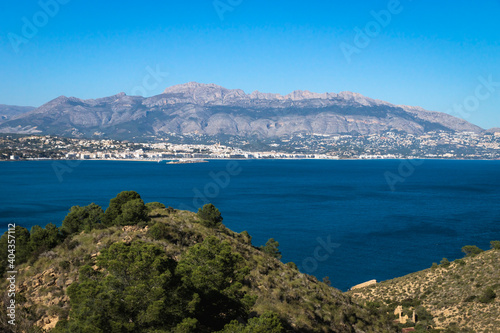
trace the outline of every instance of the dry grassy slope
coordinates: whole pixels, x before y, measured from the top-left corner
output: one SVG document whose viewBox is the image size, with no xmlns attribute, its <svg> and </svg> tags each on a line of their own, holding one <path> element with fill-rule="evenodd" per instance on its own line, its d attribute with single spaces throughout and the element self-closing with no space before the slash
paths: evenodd
<svg viewBox="0 0 500 333">
<path fill-rule="evenodd" d="M 400 302 L 406 299 L 418 299 L 434 317 L 434 321 L 438 327 L 448 327 L 454 323 L 461 328 L 469 328 L 476 332 L 500 332 L 500 250 L 490 250 L 473 257 L 464 258 L 461 265 L 460 260 L 452 262 L 450 266 L 446 267 L 431 268 L 402 277 L 386 281 L 370 287 L 348 292 L 357 301 L 364 299 L 372 301 L 383 300 L 388 304 L 392 302 Z M 488 287 L 493 287 L 497 297 L 490 303 L 482 303 L 478 299 Z"/>
<path fill-rule="evenodd" d="M 233 232 L 223 226 L 217 229 L 209 229 L 196 222 L 198 218 L 193 212 L 179 211 L 170 214 L 165 210 L 157 210 L 152 213 L 153 220 L 149 225 L 158 221 L 167 224 L 171 230 L 169 239 L 158 241 L 151 239 L 147 234 L 148 227 L 114 227 L 76 235 L 72 240 L 74 248 L 67 242 L 44 254 L 30 266 L 23 264 L 19 270 L 18 282 L 21 298 L 21 308 L 18 313 L 21 331 L 33 331 L 29 327 L 33 323 L 48 330 L 54 326 L 60 318 L 66 318 L 69 312 L 69 301 L 65 291 L 70 284 L 78 280 L 78 268 L 85 263 L 92 262 L 102 249 L 118 241 L 130 242 L 137 239 L 160 244 L 172 258 L 179 259 L 188 247 L 200 242 L 209 235 L 216 235 L 219 239 L 228 241 L 246 260 L 251 272 L 245 287 L 250 294 L 259 295 L 253 310 L 259 314 L 267 310 L 275 311 L 290 324 L 289 330 L 304 332 L 396 332 L 389 320 L 381 317 L 352 302 L 350 298 L 338 290 L 318 281 L 314 277 L 302 274 L 292 267 L 265 255 L 255 247 L 251 246 L 245 236 Z"/>
</svg>

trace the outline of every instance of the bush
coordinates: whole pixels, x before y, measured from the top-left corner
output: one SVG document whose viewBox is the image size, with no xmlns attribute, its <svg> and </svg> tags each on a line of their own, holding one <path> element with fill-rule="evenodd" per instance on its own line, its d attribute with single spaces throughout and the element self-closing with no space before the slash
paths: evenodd
<svg viewBox="0 0 500 333">
<path fill-rule="evenodd" d="M 61 230 L 65 235 L 69 235 L 83 231 L 89 232 L 97 226 L 95 225 L 101 224 L 104 213 L 101 207 L 93 203 L 90 204 L 90 205 L 82 207 L 76 206 L 71 207 L 70 211 L 63 221 L 62 223 Z"/>
<path fill-rule="evenodd" d="M 140 196 L 137 192 L 133 191 L 124 191 L 119 193 L 116 197 L 110 200 L 110 205 L 106 210 L 103 217 L 102 221 L 106 227 L 118 224 L 114 221 L 122 214 L 123 207 L 127 202 L 138 199 L 142 200 Z"/>
<path fill-rule="evenodd" d="M 490 242 L 491 246 L 491 249 L 498 250 L 500 250 L 500 241 L 492 241 Z"/>
<path fill-rule="evenodd" d="M 488 287 L 479 298 L 478 300 L 482 303 L 489 303 L 493 301 L 496 297 L 496 295 L 492 287 Z"/>
<path fill-rule="evenodd" d="M 329 286 L 331 286 L 331 282 L 328 276 L 324 276 L 326 277 L 323 277 L 322 282 L 328 285 Z"/>
<path fill-rule="evenodd" d="M 247 231 L 243 231 L 242 233 L 241 231 L 241 235 L 244 237 L 245 243 L 251 245 L 251 242 L 252 238 L 248 232 Z"/>
<path fill-rule="evenodd" d="M 464 299 L 464 302 L 474 302 L 472 301 L 476 300 L 477 296 L 473 295 L 471 295 Z"/>
<path fill-rule="evenodd" d="M 56 246 L 62 242 L 64 238 L 57 227 L 54 224 L 50 223 L 43 228 L 37 225 L 32 227 L 30 233 L 29 247 L 32 253 L 30 260 L 36 260 L 41 253 L 48 251 Z"/>
<path fill-rule="evenodd" d="M 212 228 L 218 226 L 223 220 L 223 219 L 220 212 L 212 203 L 204 205 L 202 209 L 201 207 L 198 211 L 198 214 L 197 214 L 200 219 L 202 225 Z"/>
<path fill-rule="evenodd" d="M 147 209 L 142 199 L 135 199 L 127 202 L 121 207 L 121 214 L 113 221 L 117 225 L 136 225 L 149 219 Z"/>
<path fill-rule="evenodd" d="M 59 262 L 59 266 L 64 270 L 67 270 L 70 266 L 70 262 L 66 260 L 62 260 L 64 261 Z"/>
<path fill-rule="evenodd" d="M 166 206 L 163 204 L 159 202 L 151 202 L 146 204 L 146 207 L 149 213 L 157 209 L 166 209 Z"/>
<path fill-rule="evenodd" d="M 443 258 L 440 262 L 440 263 L 443 267 L 447 267 L 450 266 L 450 263 L 448 259 L 447 258 Z"/>
<path fill-rule="evenodd" d="M 30 235 L 29 231 L 25 228 L 20 226 L 15 226 L 16 248 L 16 253 L 15 251 L 16 258 L 15 265 L 18 265 L 27 261 L 31 255 L 31 251 L 29 245 L 30 239 Z M 0 237 L 0 250 L 2 254 L 0 257 L 0 277 L 3 276 L 4 272 L 7 271 L 7 267 L 9 263 L 8 258 L 8 233 L 7 231 Z"/>
<path fill-rule="evenodd" d="M 438 268 L 438 264 L 434 262 L 431 267 L 431 269 L 437 269 Z"/>
<path fill-rule="evenodd" d="M 462 266 L 466 265 L 466 262 L 462 259 L 456 259 L 454 262 L 458 265 Z"/>
<path fill-rule="evenodd" d="M 276 241 L 272 238 L 270 238 L 266 243 L 265 245 L 260 247 L 263 252 L 268 255 L 275 258 L 280 259 L 282 257 L 281 253 L 278 248 L 280 243 Z"/>
<path fill-rule="evenodd" d="M 169 331 L 181 322 L 182 316 L 188 316 L 187 310 L 189 295 L 185 298 L 177 292 L 179 279 L 173 275 L 175 267 L 175 262 L 167 256 L 164 250 L 158 246 L 137 241 L 128 245 L 121 242 L 115 243 L 108 248 L 103 250 L 97 258 L 97 264 L 99 268 L 104 268 L 107 273 L 103 274 L 100 270 L 96 271 L 89 265 L 81 266 L 79 280 L 68 287 L 67 293 L 70 298 L 71 310 L 66 327 L 68 332 L 152 332 L 156 330 L 162 330 Z"/>
<path fill-rule="evenodd" d="M 466 257 L 472 257 L 484 252 L 483 250 L 474 245 L 469 245 L 462 247 L 462 253 L 463 251 L 466 255 Z"/>
<path fill-rule="evenodd" d="M 150 235 L 154 240 L 166 239 L 170 233 L 169 227 L 163 223 L 159 222 L 156 222 L 148 231 L 148 235 Z"/>
<path fill-rule="evenodd" d="M 196 293 L 197 301 L 197 314 L 191 317 L 196 318 L 201 326 L 210 327 L 220 331 L 229 322 L 234 319 L 246 317 L 250 308 L 253 304 L 241 289 L 243 280 L 249 274 L 249 268 L 244 265 L 244 258 L 240 254 L 232 252 L 231 244 L 218 240 L 215 236 L 210 236 L 200 243 L 189 248 L 177 265 L 176 274 L 181 276 L 185 286 Z"/>
</svg>

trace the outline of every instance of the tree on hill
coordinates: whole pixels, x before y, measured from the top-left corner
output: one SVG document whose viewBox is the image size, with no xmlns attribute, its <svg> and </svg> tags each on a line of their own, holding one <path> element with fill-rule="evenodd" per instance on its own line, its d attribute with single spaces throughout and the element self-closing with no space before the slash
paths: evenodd
<svg viewBox="0 0 500 333">
<path fill-rule="evenodd" d="M 466 257 L 473 257 L 485 251 L 481 249 L 474 245 L 468 245 L 463 247 L 462 248 L 462 253 L 463 251 L 466 255 Z"/>
<path fill-rule="evenodd" d="M 195 317 L 202 327 L 218 330 L 222 329 L 230 320 L 246 317 L 250 308 L 254 304 L 255 299 L 246 295 L 241 291 L 243 279 L 249 272 L 248 267 L 244 266 L 244 261 L 241 255 L 233 252 L 229 243 L 220 241 L 211 235 L 201 243 L 189 248 L 177 266 L 176 272 L 181 276 L 185 286 L 200 296 L 200 302 L 196 306 L 197 311 Z"/>
<path fill-rule="evenodd" d="M 447 267 L 451 265 L 449 264 L 451 264 L 447 258 L 443 258 L 440 262 L 440 263 L 443 267 Z"/>
<path fill-rule="evenodd" d="M 70 297 L 71 309 L 69 322 L 62 321 L 56 328 L 55 332 L 151 332 L 172 329 L 185 318 L 189 317 L 190 311 L 189 298 L 184 296 L 179 284 L 180 280 L 174 275 L 176 262 L 169 258 L 160 246 L 137 241 L 128 245 L 121 242 L 112 244 L 108 249 L 103 250 L 97 259 L 97 265 L 104 271 L 95 271 L 88 265 L 81 267 L 79 282 L 74 283 L 68 288 L 67 292 Z"/>
<path fill-rule="evenodd" d="M 148 220 L 148 211 L 142 199 L 135 199 L 127 202 L 122 206 L 122 211 L 120 215 L 115 219 L 115 225 L 135 225 L 141 222 L 144 222 Z"/>
<path fill-rule="evenodd" d="M 13 234 L 10 234 L 15 236 L 16 245 L 15 250 L 15 265 L 18 265 L 27 261 L 31 255 L 31 251 L 29 246 L 30 236 L 29 231 L 25 228 L 20 226 L 16 226 Z M 0 238 L 0 250 L 2 254 L 0 257 L 0 278 L 6 272 L 9 262 L 9 256 L 8 258 L 9 250 L 9 241 L 8 232 L 5 232 Z"/>
<path fill-rule="evenodd" d="M 68 320 L 62 320 L 58 323 L 54 332 L 128 332 L 132 333 L 169 332 L 214 332 L 222 329 L 234 319 L 247 319 L 250 307 L 255 303 L 255 298 L 247 296 L 242 290 L 242 282 L 249 270 L 240 254 L 234 253 L 229 243 L 223 242 L 214 237 L 209 237 L 203 242 L 188 249 L 179 262 L 169 258 L 162 247 L 136 240 L 130 244 L 118 242 L 103 250 L 97 258 L 97 270 L 87 264 L 81 267 L 79 281 L 72 284 L 66 291 L 70 298 L 71 310 Z"/>
<path fill-rule="evenodd" d="M 500 241 L 492 241 L 490 242 L 491 246 L 491 249 L 498 250 L 500 250 Z"/>
<path fill-rule="evenodd" d="M 281 253 L 278 248 L 279 246 L 279 242 L 275 241 L 274 238 L 270 238 L 266 243 L 265 245 L 260 247 L 263 252 L 272 257 L 279 259 L 281 259 L 282 256 Z"/>
<path fill-rule="evenodd" d="M 163 204 L 159 202 L 150 202 L 146 204 L 146 206 L 148 210 L 148 212 L 152 212 L 153 210 L 160 209 L 166 209 L 166 206 Z"/>
<path fill-rule="evenodd" d="M 90 205 L 82 207 L 76 206 L 71 207 L 70 211 L 63 221 L 62 223 L 61 230 L 65 235 L 69 235 L 83 231 L 89 232 L 97 226 L 101 224 L 103 218 L 104 212 L 101 207 L 95 204 L 96 203 L 91 203 Z"/>
<path fill-rule="evenodd" d="M 114 198 L 110 200 L 110 205 L 106 210 L 102 219 L 103 224 L 106 226 L 110 226 L 118 224 L 121 225 L 129 225 L 138 223 L 140 221 L 148 221 L 147 209 L 143 201 L 138 193 L 134 191 L 123 191 Z"/>
<path fill-rule="evenodd" d="M 29 248 L 31 252 L 31 256 L 30 260 L 36 260 L 41 253 L 48 251 L 56 246 L 62 242 L 64 238 L 59 229 L 53 224 L 49 223 L 43 228 L 37 225 L 36 225 L 31 228 L 29 240 Z"/>
<path fill-rule="evenodd" d="M 207 227 L 215 227 L 220 224 L 223 220 L 223 217 L 222 217 L 220 212 L 213 204 L 209 203 L 210 204 L 206 204 L 201 208 L 199 208 L 198 213 L 199 214 L 197 214 L 200 219 L 202 224 Z"/>
<path fill-rule="evenodd" d="M 496 297 L 496 295 L 493 288 L 492 287 L 488 287 L 479 298 L 478 300 L 482 303 L 489 303 L 493 301 Z"/>
</svg>

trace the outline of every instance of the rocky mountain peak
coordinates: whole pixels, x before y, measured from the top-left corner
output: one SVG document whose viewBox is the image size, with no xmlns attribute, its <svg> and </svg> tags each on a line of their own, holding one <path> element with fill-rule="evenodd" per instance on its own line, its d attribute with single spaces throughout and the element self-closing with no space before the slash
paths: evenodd
<svg viewBox="0 0 500 333">
<path fill-rule="evenodd" d="M 172 94 L 197 95 L 220 94 L 226 93 L 229 90 L 221 86 L 212 83 L 208 84 L 201 83 L 195 82 L 188 82 L 190 83 L 181 84 L 166 88 L 163 93 L 166 94 Z"/>
<path fill-rule="evenodd" d="M 371 134 L 391 130 L 396 130 L 416 134 L 434 130 L 483 132 L 479 127 L 447 114 L 428 111 L 417 107 L 399 106 L 364 96 L 358 93 L 346 91 L 338 93 L 317 93 L 306 90 L 297 90 L 285 95 L 255 91 L 248 95 L 242 89 L 228 89 L 218 85 L 191 82 L 166 88 L 163 94 L 146 98 L 138 96 L 128 96 L 122 93 L 107 97 L 83 100 L 73 97 L 61 96 L 30 112 L 20 115 L 15 119 L 6 117 L 0 127 L 0 132 L 17 133 L 18 129 L 32 128 L 36 124 L 36 130 L 64 135 L 73 133 L 75 128 L 82 133 L 106 132 L 109 136 L 128 138 L 143 135 L 162 135 L 166 133 L 199 133 L 209 135 L 217 135 L 222 133 L 228 135 L 270 137 L 290 135 L 297 133 L 322 133 L 329 134 L 350 133 Z M 142 122 L 141 126 L 137 126 L 138 119 Z"/>
<path fill-rule="evenodd" d="M 228 89 L 215 84 L 206 84 L 195 82 L 190 82 L 183 84 L 175 85 L 165 89 L 164 94 L 170 94 L 181 95 L 183 99 L 190 101 L 188 102 L 205 104 L 209 103 L 220 104 L 225 104 L 243 101 L 250 102 L 253 100 L 270 101 L 291 101 L 326 100 L 336 100 L 340 99 L 349 102 L 367 106 L 381 104 L 389 104 L 382 101 L 375 100 L 364 96 L 360 94 L 346 91 L 338 94 L 334 93 L 318 93 L 305 90 L 296 90 L 286 95 L 282 95 L 277 93 L 264 93 L 256 90 L 250 94 L 246 94 L 242 89 Z"/>
<path fill-rule="evenodd" d="M 189 83 L 177 85 L 165 89 L 164 94 L 170 94 L 183 95 L 183 98 L 193 102 L 202 104 L 213 103 L 223 103 L 227 100 L 241 99 L 247 97 L 244 91 L 240 89 L 231 90 L 212 83 L 206 84 L 195 82 L 189 82 Z"/>
</svg>

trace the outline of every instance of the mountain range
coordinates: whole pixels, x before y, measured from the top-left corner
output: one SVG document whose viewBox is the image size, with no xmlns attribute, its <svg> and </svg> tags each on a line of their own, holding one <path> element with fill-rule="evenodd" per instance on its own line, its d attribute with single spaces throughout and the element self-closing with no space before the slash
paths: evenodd
<svg viewBox="0 0 500 333">
<path fill-rule="evenodd" d="M 6 105 L 0 104 L 0 123 L 8 120 L 15 116 L 23 114 L 35 109 L 35 107 L 25 106 L 16 106 Z"/>
<path fill-rule="evenodd" d="M 324 135 L 354 133 L 365 135 L 381 133 L 389 130 L 417 134 L 438 130 L 454 132 L 461 131 L 484 132 L 482 128 L 445 113 L 429 111 L 416 107 L 393 104 L 351 92 L 331 93 L 317 93 L 306 91 L 295 91 L 287 95 L 256 92 L 248 94 L 239 89 L 229 89 L 213 84 L 190 83 L 168 87 L 163 93 L 152 97 L 129 96 L 124 93 L 102 98 L 85 100 L 74 97 L 61 96 L 35 109 L 20 109 L 16 107 L 0 106 L 0 132 L 26 134 L 33 133 L 80 137 L 98 137 L 120 139 L 130 139 L 144 137 L 160 137 L 175 134 L 202 134 L 210 136 L 223 135 L 260 138 L 278 137 L 296 134 L 320 134 Z M 7 110 L 5 118 L 2 110 Z"/>
</svg>

